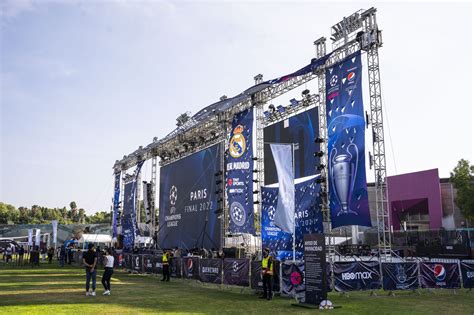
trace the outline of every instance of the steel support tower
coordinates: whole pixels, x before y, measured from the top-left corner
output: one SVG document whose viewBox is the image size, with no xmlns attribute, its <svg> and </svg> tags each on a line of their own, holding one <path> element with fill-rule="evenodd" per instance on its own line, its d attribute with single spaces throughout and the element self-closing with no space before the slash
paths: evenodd
<svg viewBox="0 0 474 315">
<path fill-rule="evenodd" d="M 387 202 L 386 162 L 382 102 L 378 48 L 382 45 L 381 34 L 377 27 L 376 16 L 375 8 L 365 11 L 363 17 L 365 33 L 369 36 L 368 46 L 364 47 L 367 52 L 367 63 L 369 83 L 370 106 L 373 141 L 373 148 L 375 180 L 376 210 L 379 254 L 382 261 L 390 260 L 391 254 L 391 238 L 389 210 Z"/>
<path fill-rule="evenodd" d="M 319 104 L 318 108 L 319 112 L 319 137 L 321 140 L 320 144 L 319 142 L 320 150 L 325 153 L 320 157 L 320 177 L 322 181 L 320 184 L 321 208 L 323 215 L 324 229 L 325 234 L 329 236 L 329 241 L 327 245 L 326 250 L 330 263 L 331 263 L 335 253 L 335 245 L 332 240 L 331 233 L 332 232 L 328 193 L 328 152 L 327 143 L 328 139 L 327 130 L 326 101 L 326 91 L 325 68 L 318 70 L 317 74 L 319 99 Z M 316 52 L 316 58 L 320 58 L 326 55 L 326 37 L 322 37 L 314 42 Z"/>
<path fill-rule="evenodd" d="M 151 220 L 150 227 L 150 236 L 155 239 L 155 236 L 157 220 L 156 218 L 158 214 L 157 211 L 156 203 L 157 191 L 157 174 L 158 170 L 157 166 L 158 162 L 157 159 L 158 159 L 156 155 L 154 155 L 151 160 L 152 160 L 151 175 L 151 185 L 152 189 L 151 204 L 149 205 L 150 209 Z"/>
<path fill-rule="evenodd" d="M 253 181 L 254 179 L 253 187 L 254 195 L 256 198 L 255 202 L 257 202 L 256 207 L 253 205 L 256 231 L 260 233 L 256 234 L 261 236 L 261 223 L 262 203 L 261 188 L 264 184 L 264 113 L 264 102 L 261 98 L 261 94 L 257 93 L 254 100 L 256 131 L 255 140 L 254 171 Z M 254 77 L 256 85 L 263 81 L 263 75 L 261 74 Z"/>
</svg>

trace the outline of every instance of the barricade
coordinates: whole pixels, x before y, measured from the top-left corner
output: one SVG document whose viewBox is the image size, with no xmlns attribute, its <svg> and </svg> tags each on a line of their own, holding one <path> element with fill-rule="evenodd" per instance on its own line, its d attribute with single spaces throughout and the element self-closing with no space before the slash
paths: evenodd
<svg viewBox="0 0 474 315">
<path fill-rule="evenodd" d="M 386 291 L 405 290 L 414 290 L 420 288 L 439 288 L 458 289 L 462 287 L 469 289 L 474 288 L 474 260 L 436 260 L 424 261 L 420 259 L 411 262 L 401 261 L 380 263 L 375 260 L 366 261 L 360 260 L 334 262 L 333 264 L 327 264 L 328 292 L 331 288 L 332 276 L 334 280 L 334 289 L 340 292 L 382 289 Z M 261 261 L 251 261 L 247 259 L 202 259 L 198 257 L 170 258 L 170 269 L 171 277 L 199 280 L 205 283 L 223 284 L 250 288 L 257 291 L 262 290 Z M 304 261 L 298 261 L 294 263 L 290 261 L 282 262 L 274 260 L 275 267 L 273 292 L 279 292 L 284 296 L 298 297 L 301 301 L 304 297 L 305 288 L 304 279 Z M 139 273 L 162 274 L 162 256 L 147 254 L 125 254 L 115 255 L 115 266 Z M 382 283 L 380 273 L 380 266 L 382 271 L 383 279 Z M 74 259 L 79 261 L 79 252 Z"/>
</svg>

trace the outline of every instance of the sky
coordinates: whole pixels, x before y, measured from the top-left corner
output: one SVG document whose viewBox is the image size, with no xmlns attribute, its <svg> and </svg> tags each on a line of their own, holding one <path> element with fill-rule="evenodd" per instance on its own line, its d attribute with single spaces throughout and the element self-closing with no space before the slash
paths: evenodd
<svg viewBox="0 0 474 315">
<path fill-rule="evenodd" d="M 322 36 L 329 37 L 330 27 L 357 10 L 376 6 L 379 27 L 383 32 L 384 46 L 379 50 L 385 125 L 388 175 L 438 168 L 441 177 L 447 177 L 460 158 L 473 161 L 472 56 L 472 5 L 468 2 L 357 2 L 187 1 L 57 1 L 1 0 L 0 5 L 0 80 L 0 200 L 17 206 L 41 205 L 51 207 L 63 207 L 73 200 L 89 213 L 110 208 L 113 186 L 112 166 L 116 160 L 151 142 L 154 137 L 162 138 L 173 129 L 178 115 L 187 111 L 194 113 L 225 95 L 232 96 L 253 85 L 253 77 L 260 72 L 268 80 L 292 72 L 308 64 L 315 55 L 313 41 Z M 145 180 L 152 170 L 149 161 L 144 167 Z M 315 80 L 302 87 L 317 90 Z M 289 95 L 280 97 L 284 103 L 291 99 Z M 364 100 L 368 110 L 369 100 L 366 92 Z M 362 85 L 368 86 L 367 77 Z"/>
</svg>

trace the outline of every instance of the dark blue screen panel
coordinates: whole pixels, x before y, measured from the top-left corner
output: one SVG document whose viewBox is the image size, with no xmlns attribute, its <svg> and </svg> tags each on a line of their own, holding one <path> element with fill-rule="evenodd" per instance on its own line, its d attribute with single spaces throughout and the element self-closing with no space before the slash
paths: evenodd
<svg viewBox="0 0 474 315">
<path fill-rule="evenodd" d="M 217 208 L 216 181 L 216 174 L 220 168 L 220 160 L 219 145 L 215 145 L 178 161 L 162 167 L 160 171 L 160 190 L 159 243 L 162 248 L 169 248 L 176 247 L 187 249 L 198 247 L 213 248 L 220 248 L 220 234 L 221 222 L 216 213 Z"/>
<path fill-rule="evenodd" d="M 316 174 L 316 167 L 319 163 L 319 158 L 315 158 L 313 153 L 319 151 L 319 145 L 313 141 L 319 136 L 318 109 L 317 107 L 291 117 L 287 120 L 268 126 L 264 130 L 264 140 L 266 144 L 264 148 L 265 160 L 265 185 L 272 184 L 278 182 L 277 174 L 275 165 L 269 143 L 298 143 L 298 148 L 295 152 L 295 178 L 299 178 L 314 175 Z"/>
</svg>

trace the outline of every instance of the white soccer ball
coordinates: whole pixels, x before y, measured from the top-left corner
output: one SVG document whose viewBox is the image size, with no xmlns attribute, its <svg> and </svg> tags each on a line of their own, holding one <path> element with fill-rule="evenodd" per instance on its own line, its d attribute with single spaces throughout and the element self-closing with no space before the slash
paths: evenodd
<svg viewBox="0 0 474 315">
<path fill-rule="evenodd" d="M 319 309 L 324 310 L 329 309 L 333 309 L 333 305 L 331 301 L 329 300 L 325 300 L 321 301 L 321 302 L 319 306 Z"/>
</svg>

